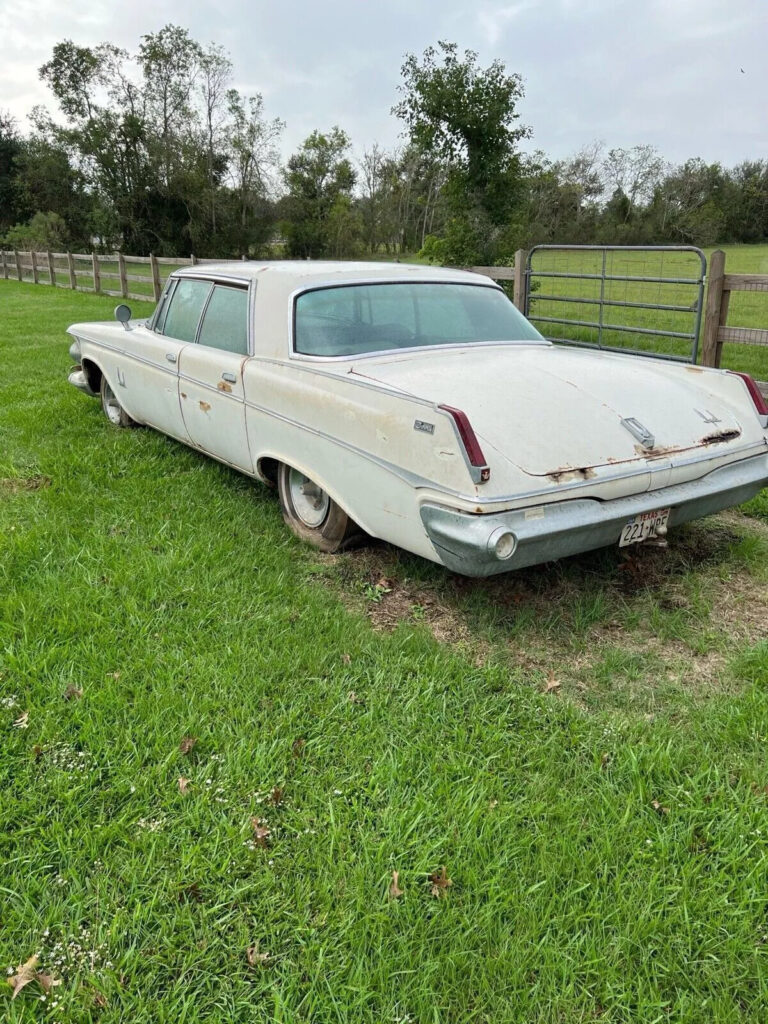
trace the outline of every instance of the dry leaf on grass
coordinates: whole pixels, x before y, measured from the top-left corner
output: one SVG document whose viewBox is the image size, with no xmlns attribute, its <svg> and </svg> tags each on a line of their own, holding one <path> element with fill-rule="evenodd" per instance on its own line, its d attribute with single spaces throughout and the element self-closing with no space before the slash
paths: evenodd
<svg viewBox="0 0 768 1024">
<path fill-rule="evenodd" d="M 263 848 L 267 848 L 271 834 L 271 830 L 263 819 L 252 817 L 251 824 L 253 831 L 253 841 L 255 845 Z"/>
<path fill-rule="evenodd" d="M 190 780 L 183 776 L 179 776 L 177 782 L 179 791 L 182 795 L 186 795 L 188 793 L 190 784 Z"/>
<path fill-rule="evenodd" d="M 403 890 L 399 887 L 399 871 L 393 871 L 391 883 L 389 887 L 388 894 L 390 899 L 396 899 L 400 897 L 404 894 Z"/>
<path fill-rule="evenodd" d="M 653 800 L 651 803 L 652 808 L 660 815 L 668 815 L 670 811 L 669 807 L 664 806 L 657 800 Z"/>
<path fill-rule="evenodd" d="M 25 711 L 22 715 L 17 718 L 13 723 L 14 727 L 20 729 L 24 729 L 28 728 L 29 720 L 29 711 Z"/>
<path fill-rule="evenodd" d="M 82 688 L 76 688 L 73 684 L 69 684 L 66 689 L 63 695 L 63 698 L 68 701 L 82 698 L 84 692 Z"/>
<path fill-rule="evenodd" d="M 256 944 L 247 948 L 246 955 L 249 966 L 254 967 L 266 964 L 270 958 L 270 954 L 267 952 L 260 952 L 258 941 Z"/>
<path fill-rule="evenodd" d="M 434 872 L 429 875 L 429 880 L 432 884 L 430 892 L 433 897 L 439 898 L 445 895 L 446 891 L 452 884 L 452 880 L 447 877 L 445 865 L 439 872 Z"/>
<path fill-rule="evenodd" d="M 351 662 L 351 657 L 349 653 L 343 653 L 341 657 L 342 663 L 348 666 Z"/>
<path fill-rule="evenodd" d="M 284 788 L 282 787 L 275 786 L 270 793 L 269 798 L 269 802 L 275 806 L 279 806 L 283 803 L 284 797 Z"/>
<path fill-rule="evenodd" d="M 554 691 L 558 691 L 561 687 L 561 682 L 556 677 L 553 671 L 550 671 L 547 676 L 546 682 L 543 691 L 546 694 Z"/>
<path fill-rule="evenodd" d="M 355 704 L 361 704 L 364 702 L 355 691 L 349 691 L 348 696 L 348 702 Z"/>
<path fill-rule="evenodd" d="M 186 754 L 190 753 L 197 743 L 198 739 L 190 735 L 185 735 L 179 743 L 179 749 L 181 753 Z"/>
<path fill-rule="evenodd" d="M 601 764 L 600 762 L 601 769 L 605 769 L 610 765 L 611 759 L 611 754 L 607 752 L 604 752 L 601 757 Z"/>
<path fill-rule="evenodd" d="M 303 737 L 299 737 L 293 742 L 292 749 L 292 754 L 294 758 L 298 758 L 302 756 L 306 745 L 306 741 Z"/>
<path fill-rule="evenodd" d="M 61 984 L 60 979 L 55 979 L 49 973 L 38 970 L 39 958 L 36 953 L 22 965 L 18 966 L 15 972 L 7 980 L 13 991 L 12 1000 L 31 982 L 37 982 L 46 994 L 54 987 Z"/>
</svg>

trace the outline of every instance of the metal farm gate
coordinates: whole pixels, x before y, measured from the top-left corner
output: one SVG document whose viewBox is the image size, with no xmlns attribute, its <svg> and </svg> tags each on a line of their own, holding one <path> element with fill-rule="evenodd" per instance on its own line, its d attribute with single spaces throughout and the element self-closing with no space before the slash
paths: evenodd
<svg viewBox="0 0 768 1024">
<path fill-rule="evenodd" d="M 706 259 L 701 249 L 684 246 L 611 246 L 539 245 L 530 250 L 526 264 L 525 314 L 550 341 L 693 363 L 697 360 L 699 333 L 703 311 Z"/>
</svg>

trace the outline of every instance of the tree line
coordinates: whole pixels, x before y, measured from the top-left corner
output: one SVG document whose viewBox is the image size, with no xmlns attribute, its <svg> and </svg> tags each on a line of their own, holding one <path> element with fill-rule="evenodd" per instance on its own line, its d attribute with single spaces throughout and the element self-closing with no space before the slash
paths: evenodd
<svg viewBox="0 0 768 1024">
<path fill-rule="evenodd" d="M 59 107 L 55 117 L 43 106 L 31 112 L 31 131 L 23 135 L 11 116 L 0 113 L 0 240 L 17 249 L 92 250 L 163 255 L 337 257 L 420 254 L 437 262 L 464 265 L 510 262 L 515 249 L 538 243 L 697 244 L 768 241 L 768 161 L 756 158 L 732 168 L 694 158 L 672 167 L 653 147 L 609 148 L 596 141 L 564 161 L 520 150 L 532 131 L 519 120 L 525 83 L 499 60 L 482 69 L 475 54 L 446 41 L 405 58 L 393 113 L 402 124 L 402 144 L 390 150 L 375 144 L 354 160 L 350 138 L 339 126 L 313 131 L 283 165 L 279 157 L 284 121 L 268 115 L 261 95 L 246 96 L 234 88 L 232 60 L 220 45 L 201 46 L 181 27 L 171 25 L 143 37 L 133 55 L 109 43 L 87 48 L 62 40 L 39 72 Z"/>
</svg>

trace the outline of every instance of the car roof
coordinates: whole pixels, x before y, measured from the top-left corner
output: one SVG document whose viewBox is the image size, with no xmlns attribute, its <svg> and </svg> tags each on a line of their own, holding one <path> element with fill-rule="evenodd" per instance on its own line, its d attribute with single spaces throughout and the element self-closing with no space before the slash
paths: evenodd
<svg viewBox="0 0 768 1024">
<path fill-rule="evenodd" d="M 385 280 L 400 281 L 412 279 L 423 281 L 448 281 L 490 285 L 495 286 L 489 278 L 469 271 L 418 264 L 365 261 L 333 261 L 285 260 L 281 261 L 202 261 L 174 272 L 173 277 L 205 277 L 229 278 L 240 281 L 271 277 L 278 277 L 285 283 L 291 282 L 293 288 L 315 284 L 350 282 L 356 280 Z"/>
</svg>

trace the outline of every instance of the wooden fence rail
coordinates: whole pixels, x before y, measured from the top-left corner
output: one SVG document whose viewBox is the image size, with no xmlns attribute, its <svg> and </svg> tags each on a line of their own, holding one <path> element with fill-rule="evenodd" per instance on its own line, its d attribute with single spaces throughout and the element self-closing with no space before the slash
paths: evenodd
<svg viewBox="0 0 768 1024">
<path fill-rule="evenodd" d="M 704 321 L 702 347 L 702 365 L 716 367 L 721 367 L 723 343 L 729 343 L 768 346 L 768 329 L 742 327 L 728 324 L 731 293 L 737 291 L 759 292 L 768 294 L 768 275 L 744 274 L 727 274 L 725 270 L 726 256 L 722 250 L 715 250 L 710 257 L 707 296 Z M 757 382 L 762 390 L 768 394 L 768 382 Z"/>
<path fill-rule="evenodd" d="M 116 297 L 147 301 L 158 301 L 165 281 L 172 268 L 193 265 L 198 262 L 194 256 L 177 258 L 127 255 L 120 253 L 109 254 L 36 251 L 0 250 L 0 274 L 5 281 L 11 278 L 36 284 L 44 284 Z M 128 264 L 148 266 L 149 274 L 127 273 Z M 119 282 L 119 290 L 103 286 L 104 279 Z M 148 285 L 145 291 L 129 290 L 132 283 Z M 87 285 L 82 279 L 88 279 Z"/>
<path fill-rule="evenodd" d="M 19 280 L 124 298 L 158 302 L 164 284 L 171 270 L 183 266 L 240 261 L 216 259 L 201 259 L 192 254 L 188 257 L 157 257 L 151 254 L 147 257 L 122 254 L 80 254 L 68 252 L 26 252 L 11 250 L 0 250 L 0 273 L 6 281 L 13 276 Z M 514 300 L 520 309 L 524 309 L 524 271 L 527 253 L 520 249 L 515 255 L 515 266 L 465 268 L 500 281 L 514 281 Z M 149 266 L 149 274 L 127 273 L 127 264 Z M 102 279 L 119 281 L 119 291 L 103 288 Z M 129 291 L 130 283 L 141 283 L 149 286 L 145 292 Z M 89 279 L 89 285 L 80 285 L 78 279 Z M 115 269 L 107 269 L 111 263 Z"/>
</svg>

